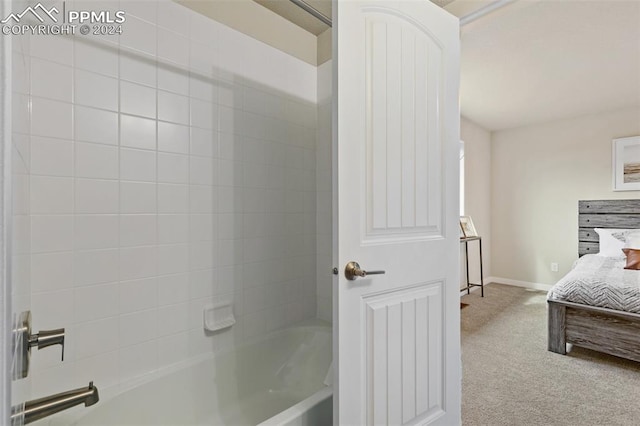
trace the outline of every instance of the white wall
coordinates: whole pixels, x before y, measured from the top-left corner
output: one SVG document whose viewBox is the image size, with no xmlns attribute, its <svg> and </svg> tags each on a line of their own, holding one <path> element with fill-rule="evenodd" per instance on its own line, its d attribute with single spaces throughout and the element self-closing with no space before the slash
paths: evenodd
<svg viewBox="0 0 640 426">
<path fill-rule="evenodd" d="M 483 260 L 483 274 L 485 278 L 491 276 L 491 151 L 491 133 L 464 117 L 461 117 L 461 137 L 465 145 L 465 154 L 464 213 L 472 218 L 475 227 L 478 233 L 482 238 Z M 479 283 L 479 251 L 477 242 L 468 242 L 470 282 Z M 464 251 L 461 251 L 461 261 L 464 261 Z M 465 273 L 463 268 L 461 274 Z"/>
<path fill-rule="evenodd" d="M 213 19 L 229 27 L 237 30 L 306 62 L 313 65 L 317 65 L 317 43 L 316 36 L 281 16 L 259 3 L 252 0 L 214 1 L 190 0 L 174 0 L 174 1 Z"/>
<path fill-rule="evenodd" d="M 85 385 L 92 379 L 101 390 L 196 355 L 217 350 L 316 314 L 316 68 L 171 2 L 120 2 L 127 15 L 121 38 L 38 36 L 16 56 L 16 111 L 25 113 L 25 120 L 16 127 L 20 156 L 28 166 L 21 195 L 28 198 L 31 208 L 26 227 L 32 238 L 17 245 L 30 253 L 31 295 L 34 329 L 65 327 L 67 338 L 64 363 L 57 347 L 35 352 L 32 357 L 33 396 L 40 396 Z M 202 330 L 202 308 L 206 303 L 232 301 L 238 321 L 231 330 L 213 335 Z"/>
<path fill-rule="evenodd" d="M 333 281 L 332 270 L 333 266 L 332 249 L 332 119 L 332 104 L 331 100 L 332 84 L 332 63 L 330 59 L 318 67 L 318 116 L 316 166 L 317 210 L 317 255 L 316 259 L 317 271 L 317 296 L 318 318 L 332 322 L 332 291 Z"/>
<path fill-rule="evenodd" d="M 640 134 L 640 109 L 632 108 L 509 130 L 497 131 L 492 134 L 491 166 L 492 188 L 491 219 L 492 239 L 492 276 L 533 283 L 553 284 L 567 272 L 577 257 L 577 200 L 639 198 L 640 192 L 612 192 L 612 139 Z M 559 272 L 550 272 L 550 262 L 559 262 Z"/>
</svg>

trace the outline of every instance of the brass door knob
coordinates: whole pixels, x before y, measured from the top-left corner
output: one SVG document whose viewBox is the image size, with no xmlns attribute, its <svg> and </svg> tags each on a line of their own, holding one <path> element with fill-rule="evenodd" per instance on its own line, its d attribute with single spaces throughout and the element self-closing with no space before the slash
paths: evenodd
<svg viewBox="0 0 640 426">
<path fill-rule="evenodd" d="M 362 269 L 358 263 L 354 261 L 352 261 L 346 264 L 345 271 L 345 277 L 349 280 L 354 280 L 358 277 L 365 277 L 369 275 L 385 274 L 384 270 L 367 271 Z"/>
</svg>

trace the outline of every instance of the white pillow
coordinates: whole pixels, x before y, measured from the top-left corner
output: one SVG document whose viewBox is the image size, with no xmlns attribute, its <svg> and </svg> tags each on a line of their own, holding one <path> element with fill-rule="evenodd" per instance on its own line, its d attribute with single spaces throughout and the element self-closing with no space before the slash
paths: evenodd
<svg viewBox="0 0 640 426">
<path fill-rule="evenodd" d="M 599 234 L 599 256 L 612 257 L 620 257 L 625 255 L 622 250 L 625 246 L 625 235 L 638 230 L 622 229 L 609 229 L 595 228 L 594 230 Z"/>
</svg>

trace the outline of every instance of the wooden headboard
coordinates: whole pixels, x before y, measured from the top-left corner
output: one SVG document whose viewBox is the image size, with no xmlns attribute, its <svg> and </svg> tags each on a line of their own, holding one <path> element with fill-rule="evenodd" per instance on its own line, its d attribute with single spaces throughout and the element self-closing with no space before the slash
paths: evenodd
<svg viewBox="0 0 640 426">
<path fill-rule="evenodd" d="M 593 228 L 621 228 L 625 229 L 634 228 L 640 228 L 640 199 L 634 199 L 630 200 L 583 200 L 579 201 L 579 215 L 578 250 L 579 256 L 587 254 L 594 254 L 599 252 L 598 236 Z"/>
</svg>

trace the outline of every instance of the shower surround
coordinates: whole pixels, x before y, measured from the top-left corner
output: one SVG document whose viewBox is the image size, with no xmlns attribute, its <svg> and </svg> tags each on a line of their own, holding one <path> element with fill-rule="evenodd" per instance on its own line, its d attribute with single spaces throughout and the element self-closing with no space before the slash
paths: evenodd
<svg viewBox="0 0 640 426">
<path fill-rule="evenodd" d="M 121 9 L 127 13 L 121 36 L 25 36 L 13 38 L 14 170 L 15 228 L 14 286 L 22 301 L 15 306 L 32 309 L 35 329 L 65 327 L 67 338 L 63 363 L 57 350 L 36 351 L 31 357 L 30 394 L 37 397 L 76 387 L 93 380 L 100 389 L 113 388 L 193 357 L 228 348 L 266 332 L 316 316 L 316 195 L 317 68 L 172 2 L 73 2 L 75 8 Z M 231 302 L 238 322 L 230 329 L 212 335 L 203 331 L 203 306 L 220 302 Z M 323 189 L 331 183 L 325 169 Z"/>
</svg>

